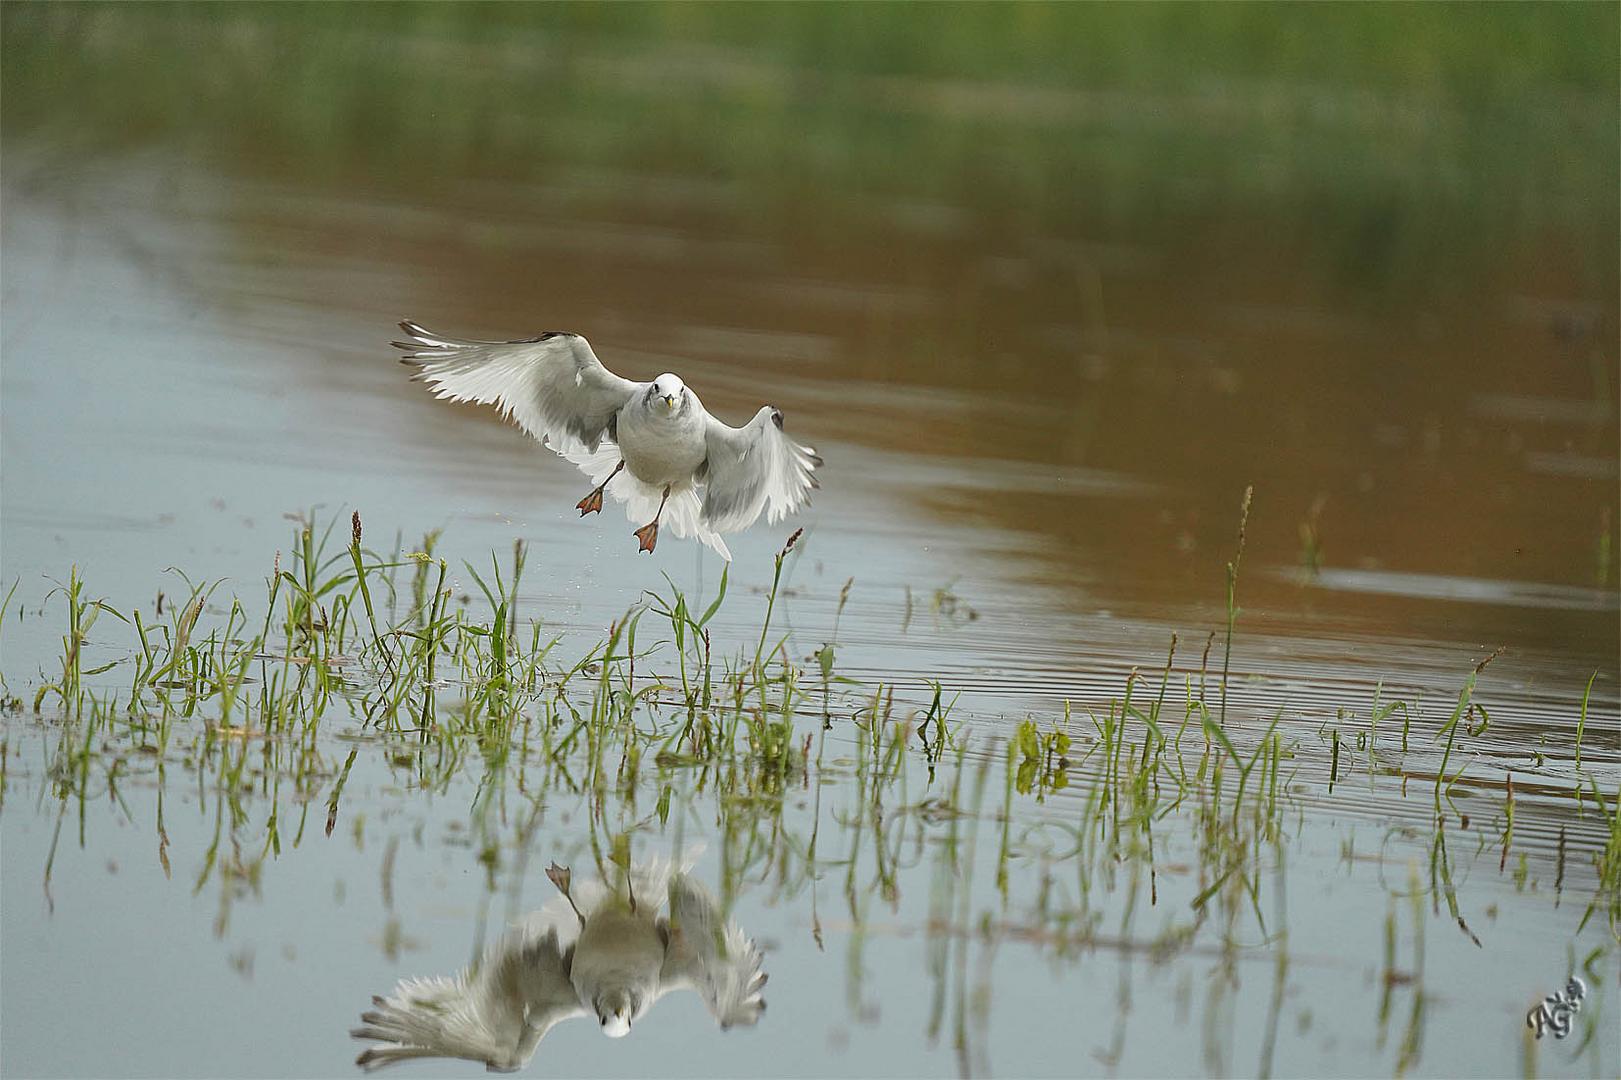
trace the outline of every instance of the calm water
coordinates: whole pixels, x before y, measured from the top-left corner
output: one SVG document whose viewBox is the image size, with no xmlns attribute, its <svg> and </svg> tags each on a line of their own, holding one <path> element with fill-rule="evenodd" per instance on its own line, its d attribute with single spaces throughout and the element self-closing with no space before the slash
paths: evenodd
<svg viewBox="0 0 1621 1080">
<path fill-rule="evenodd" d="M 1558 139 L 1615 123 L 1614 98 L 1552 90 L 1501 121 L 1524 152 L 1512 167 L 1469 104 L 1250 81 L 1166 95 L 821 72 L 730 45 L 621 53 L 610 36 L 514 35 L 480 72 L 410 79 L 473 48 L 416 30 L 354 55 L 380 93 L 287 105 L 289 70 L 316 88 L 337 44 L 276 67 L 277 19 L 198 22 L 209 57 L 176 77 L 199 111 L 187 124 L 145 80 L 120 106 L 91 79 L 138 78 L 183 32 L 93 9 L 79 21 L 8 10 L 3 195 L 3 502 L 4 676 L 23 707 L 4 714 L 2 1065 L 10 1075 L 351 1075 L 358 1013 L 401 977 L 453 972 L 503 923 L 549 900 L 548 860 L 590 867 L 606 837 L 629 832 L 638 858 L 705 844 L 695 869 L 766 951 L 769 1010 L 753 1030 L 715 1031 L 695 996 L 670 997 L 618 1043 L 576 1023 L 548 1034 L 530 1071 L 566 1075 L 1502 1074 L 1529 1068 L 1524 1012 L 1585 965 L 1590 993 L 1572 1038 L 1533 1045 L 1537 1072 L 1612 1076 L 1621 1058 L 1618 946 L 1596 863 L 1611 835 L 1590 794 L 1621 789 L 1618 678 L 1615 153 Z M 87 781 L 63 772 L 61 710 L 29 708 L 58 667 L 66 609 L 49 591 L 77 565 L 93 594 L 152 623 L 191 581 L 224 579 L 208 616 L 222 624 L 234 593 L 258 622 L 273 557 L 291 550 L 290 514 L 363 515 L 373 548 L 440 529 L 456 596 L 480 594 L 462 566 L 530 544 L 518 611 L 577 658 L 664 580 L 712 596 L 721 564 L 686 543 L 641 558 L 620 515 L 577 519 L 583 478 L 487 411 L 442 404 L 405 379 L 386 344 L 401 316 L 476 338 L 573 328 L 624 376 L 678 371 L 720 417 L 740 422 L 767 397 L 828 462 L 817 504 L 796 522 L 739 536 L 715 652 L 746 655 L 758 636 L 775 550 L 804 524 L 774 617 L 799 665 L 836 637 L 839 685 L 799 724 L 815 744 L 802 775 L 764 811 L 707 771 L 652 766 L 604 792 L 540 757 L 450 762 L 428 779 L 399 744 L 340 719 L 296 740 L 254 739 L 252 780 L 229 798 L 206 754 L 207 709 L 153 755 L 108 734 Z M 1252 899 L 1219 887 L 1200 814 L 1168 809 L 1144 852 L 1079 856 L 1101 785 L 1094 723 L 1138 668 L 1156 689 L 1174 633 L 1172 700 L 1198 679 L 1208 636 L 1226 626 L 1225 576 L 1246 485 L 1255 489 L 1240 578 L 1226 722 L 1246 758 L 1275 721 L 1291 749 L 1281 826 Z M 917 744 L 879 769 L 862 726 L 877 685 L 895 688 L 895 718 L 920 715 L 941 683 L 964 748 L 932 769 Z M 1076 741 L 1064 786 L 1041 797 L 1006 789 L 1005 742 L 1024 718 L 1063 725 Z M 1438 825 L 1430 793 L 1445 750 L 1435 737 L 1474 666 L 1501 647 L 1475 689 L 1488 721 L 1450 754 L 1456 801 Z M 135 635 L 108 615 L 86 643 L 102 691 L 127 688 Z M 502 72 L 528 69 L 531 47 L 575 76 L 508 102 Z M 1376 700 L 1412 706 L 1405 753 L 1392 717 L 1371 749 L 1360 740 Z M 476 1063 L 404 1065 L 401 1075 L 476 1075 Z M 61 35 L 59 67 L 39 66 L 44 33 Z M 341 771 L 342 811 L 328 836 L 325 809 Z M 1512 843 L 1502 854 L 1508 777 L 1515 791 Z M 1590 676 L 1580 770 L 1572 751 Z"/>
</svg>

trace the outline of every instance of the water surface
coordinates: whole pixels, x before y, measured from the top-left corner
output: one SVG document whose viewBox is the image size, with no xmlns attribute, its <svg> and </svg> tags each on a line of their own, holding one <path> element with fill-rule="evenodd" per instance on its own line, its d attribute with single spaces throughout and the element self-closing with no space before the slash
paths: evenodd
<svg viewBox="0 0 1621 1080">
<path fill-rule="evenodd" d="M 259 9 L 176 17 L 6 6 L 3 441 L 4 674 L 21 707 L 5 715 L 3 1044 L 16 1075 L 349 1075 L 358 1013 L 399 978 L 458 969 L 500 925 L 548 899 L 547 861 L 592 865 L 621 836 L 640 857 L 706 844 L 696 870 L 766 950 L 769 1010 L 753 1030 L 713 1031 L 696 999 L 669 999 L 620 1043 L 573 1024 L 549 1034 L 532 1070 L 574 1075 L 795 1075 L 1279 1073 L 1610 1074 L 1618 1058 L 1613 832 L 1592 796 L 1619 798 L 1614 93 L 1553 74 L 1508 105 L 1428 88 L 1216 70 L 1193 86 L 1159 73 L 1082 86 L 1047 76 L 829 67 L 755 46 L 540 21 L 489 39 L 451 24 L 309 25 Z M 529 741 L 507 758 L 467 744 L 448 758 L 364 723 L 369 672 L 315 728 L 232 742 L 217 699 L 178 719 L 161 750 L 122 720 L 74 758 L 76 719 L 38 688 L 58 677 L 70 566 L 116 609 L 162 622 L 195 581 L 223 579 L 202 622 L 225 626 L 234 593 L 257 633 L 273 559 L 291 560 L 297 514 L 340 523 L 358 508 L 373 552 L 413 551 L 433 529 L 468 619 L 490 619 L 471 573 L 529 544 L 518 608 L 571 664 L 655 590 L 713 597 L 721 564 L 677 542 L 639 558 L 622 517 L 576 518 L 581 477 L 489 412 L 435 402 L 394 363 L 386 342 L 404 316 L 468 337 L 576 329 L 624 376 L 678 371 L 718 416 L 740 422 L 768 398 L 828 462 L 817 503 L 797 521 L 736 538 L 727 598 L 711 625 L 717 660 L 753 657 L 777 550 L 803 524 L 772 618 L 807 689 L 794 724 L 812 743 L 786 777 L 672 762 L 601 775 Z M 1214 708 L 1242 496 L 1251 485 L 1224 725 L 1244 761 L 1281 735 L 1283 805 L 1266 828 L 1216 841 L 1209 788 L 1121 831 L 1098 723 L 1123 696 L 1157 692 L 1175 634 L 1164 714 L 1179 721 L 1200 684 Z M 1020 791 L 1013 732 L 1028 717 L 1073 739 L 1061 788 Z M 1526 1042 L 1525 1010 L 1584 968 L 1592 991 L 1571 1039 Z M 131 628 L 103 615 L 84 648 L 98 694 L 128 689 L 138 648 Z M 954 743 L 935 763 L 917 733 L 940 685 Z M 1477 665 L 1479 672 L 1459 744 L 1436 738 Z M 673 689 L 639 715 L 648 729 L 681 722 Z M 645 659 L 642 677 L 678 685 L 669 646 Z M 1190 771 L 1208 754 L 1197 718 L 1180 739 Z M 824 696 L 815 652 L 836 640 L 836 675 Z M 1439 814 L 1432 793 L 1442 761 L 1460 779 Z M 401 1071 L 474 1075 L 479 1065 L 439 1063 Z M 93 1028 L 64 1037 L 62 999 Z M 465 690 L 455 681 L 436 698 L 450 718 Z M 223 779 L 245 750 L 249 781 Z"/>
</svg>

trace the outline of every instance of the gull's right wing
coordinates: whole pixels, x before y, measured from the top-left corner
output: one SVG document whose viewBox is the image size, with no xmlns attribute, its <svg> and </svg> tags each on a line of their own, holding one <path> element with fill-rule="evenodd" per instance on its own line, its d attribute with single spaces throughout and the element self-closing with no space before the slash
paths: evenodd
<svg viewBox="0 0 1621 1080">
<path fill-rule="evenodd" d="M 612 440 L 615 415 L 642 385 L 613 374 L 602 365 L 583 336 L 566 332 L 547 332 L 530 339 L 502 342 L 455 339 L 433 333 L 408 319 L 399 324 L 410 340 L 392 342 L 406 354 L 401 361 L 420 368 L 412 377 L 426 381 L 439 398 L 496 405 L 505 417 L 514 418 L 527 433 L 561 451 L 578 450 L 594 451 L 605 437 Z"/>
<path fill-rule="evenodd" d="M 717 532 L 736 532 L 748 527 L 764 512 L 771 524 L 809 502 L 811 490 L 820 486 L 813 473 L 824 463 L 812 448 L 794 442 L 784 432 L 781 412 L 767 405 L 743 428 L 734 428 L 708 415 L 705 432 L 706 457 L 700 476 L 705 486 L 702 519 Z"/>
<path fill-rule="evenodd" d="M 761 971 L 762 955 L 756 943 L 733 921 L 724 921 L 708 891 L 683 872 L 672 877 L 669 884 L 668 946 L 660 977 L 660 994 L 687 986 L 697 991 L 721 1029 L 754 1025 L 766 1006 L 761 994 L 769 976 Z"/>
<path fill-rule="evenodd" d="M 357 1056 L 356 1063 L 369 1071 L 410 1059 L 448 1057 L 483 1062 L 490 1071 L 512 1072 L 528 1062 L 547 1031 L 560 1021 L 585 1014 L 569 977 L 574 947 L 561 948 L 555 929 L 538 934 L 513 931 L 487 952 L 476 971 L 464 971 L 456 976 L 402 980 L 388 998 L 373 997 L 374 1009 L 362 1015 L 362 1026 L 350 1030 L 353 1037 L 378 1041 Z"/>
</svg>

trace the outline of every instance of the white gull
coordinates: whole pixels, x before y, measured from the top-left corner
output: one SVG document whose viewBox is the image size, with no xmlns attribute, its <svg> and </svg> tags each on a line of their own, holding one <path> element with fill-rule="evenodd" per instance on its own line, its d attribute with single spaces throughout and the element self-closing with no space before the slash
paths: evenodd
<svg viewBox="0 0 1621 1080">
<path fill-rule="evenodd" d="M 720 534 L 742 531 L 764 513 L 772 524 L 808 503 L 822 459 L 810 448 L 794 442 L 784 433 L 782 412 L 766 404 L 740 429 L 716 420 L 678 376 L 668 372 L 647 383 L 616 376 L 600 362 L 582 335 L 552 330 L 527 339 L 500 342 L 459 339 L 432 333 L 409 319 L 399 324 L 410 340 L 393 342 L 439 398 L 495 405 L 525 431 L 578 466 L 598 486 L 576 505 L 582 515 L 602 509 L 604 491 L 623 504 L 631 522 L 649 522 L 634 531 L 642 551 L 654 551 L 661 521 L 679 537 L 695 537 L 729 561 L 730 553 Z"/>
</svg>

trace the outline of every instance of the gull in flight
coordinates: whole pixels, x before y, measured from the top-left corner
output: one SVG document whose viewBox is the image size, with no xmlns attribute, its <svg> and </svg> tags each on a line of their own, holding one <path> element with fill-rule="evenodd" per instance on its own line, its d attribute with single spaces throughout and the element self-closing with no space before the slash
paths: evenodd
<svg viewBox="0 0 1621 1080">
<path fill-rule="evenodd" d="M 597 487 L 576 505 L 582 515 L 602 511 L 604 491 L 623 504 L 631 522 L 649 521 L 634 531 L 642 551 L 654 551 L 661 521 L 679 537 L 694 536 L 730 562 L 730 553 L 720 534 L 744 530 L 764 512 L 772 524 L 807 503 L 823 460 L 810 448 L 794 442 L 784 433 L 782 412 L 767 404 L 741 429 L 716 420 L 678 376 L 667 372 L 651 382 L 633 382 L 607 370 L 581 335 L 553 330 L 522 340 L 498 342 L 445 338 L 409 320 L 399 324 L 409 340 L 392 342 L 439 398 L 495 405 L 525 431 L 580 467 Z"/>
<path fill-rule="evenodd" d="M 369 1071 L 410 1059 L 451 1057 L 483 1062 L 490 1071 L 512 1072 L 528 1063 L 545 1034 L 560 1021 L 593 1015 L 607 1036 L 619 1038 L 664 994 L 683 987 L 697 991 L 721 1029 L 755 1024 L 766 1005 L 760 994 L 766 982 L 759 947 L 734 922 L 723 919 L 707 889 L 689 876 L 690 862 L 678 870 L 660 859 L 634 867 L 624 879 L 624 893 L 599 883 L 573 888 L 569 870 L 554 864 L 546 872 L 568 904 L 554 903 L 520 921 L 471 968 L 454 976 L 402 979 L 389 997 L 377 997 L 351 1036 L 378 1042 L 358 1055 L 357 1064 Z"/>
</svg>

